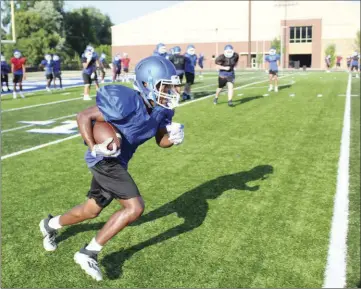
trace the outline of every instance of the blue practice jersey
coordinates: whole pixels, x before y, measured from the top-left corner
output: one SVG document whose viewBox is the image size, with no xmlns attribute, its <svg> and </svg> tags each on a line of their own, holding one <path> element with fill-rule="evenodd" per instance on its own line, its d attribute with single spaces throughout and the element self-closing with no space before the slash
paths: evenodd
<svg viewBox="0 0 361 289">
<path fill-rule="evenodd" d="M 358 66 L 359 58 L 359 56 L 357 55 L 355 56 L 353 56 L 352 59 L 351 66 Z"/>
<path fill-rule="evenodd" d="M 185 72 L 194 73 L 195 73 L 195 67 L 197 63 L 197 55 L 191 55 L 187 53 L 184 54 L 185 58 Z"/>
<path fill-rule="evenodd" d="M 58 61 L 54 61 L 53 71 L 54 73 L 58 73 L 61 72 L 61 60 L 56 60 Z"/>
<path fill-rule="evenodd" d="M 152 109 L 152 111 L 149 115 L 143 100 L 138 91 L 121 85 L 109 85 L 103 87 L 98 90 L 96 98 L 96 103 L 104 118 L 108 122 L 118 129 L 122 136 L 121 153 L 117 158 L 125 169 L 127 169 L 129 161 L 138 147 L 146 141 L 154 137 L 159 129 L 165 127 L 172 122 L 174 111 L 158 106 Z M 91 154 L 90 150 L 87 150 L 85 157 L 88 167 L 92 167 L 105 157 L 98 157 L 94 158 Z"/>
<path fill-rule="evenodd" d="M 114 58 L 113 62 L 113 66 L 114 65 L 117 71 L 121 70 L 121 59 L 115 60 Z"/>
<path fill-rule="evenodd" d="M 8 75 L 9 72 L 10 74 L 11 69 L 9 65 L 8 65 L 6 61 L 1 61 L 1 75 Z"/>
<path fill-rule="evenodd" d="M 278 67 L 277 62 L 278 61 L 280 60 L 280 55 L 278 54 L 274 54 L 276 55 L 268 55 L 265 57 L 265 61 L 269 63 L 270 64 L 269 69 L 273 71 L 278 71 Z"/>
<path fill-rule="evenodd" d="M 203 68 L 204 56 L 200 56 L 198 60 L 198 63 L 199 67 Z"/>
<path fill-rule="evenodd" d="M 83 69 L 83 73 L 86 74 L 91 75 L 96 69 L 96 62 L 98 58 L 98 56 L 96 52 L 93 52 L 92 58 L 89 64 L 88 63 L 88 67 Z M 87 63 L 87 57 L 86 59 L 85 54 L 82 54 L 82 63 Z"/>
<path fill-rule="evenodd" d="M 52 60 L 48 61 L 44 59 L 43 61 L 42 59 L 41 65 L 43 65 L 45 69 L 45 75 L 48 75 L 53 73 L 54 61 Z"/>
</svg>

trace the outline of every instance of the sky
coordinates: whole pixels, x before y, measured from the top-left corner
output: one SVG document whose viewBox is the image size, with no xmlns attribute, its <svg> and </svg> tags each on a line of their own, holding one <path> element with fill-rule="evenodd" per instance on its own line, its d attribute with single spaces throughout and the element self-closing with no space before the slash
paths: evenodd
<svg viewBox="0 0 361 289">
<path fill-rule="evenodd" d="M 74 8 L 87 7 L 91 6 L 100 9 L 104 14 L 108 14 L 111 20 L 115 25 L 124 22 L 128 21 L 158 10 L 169 7 L 183 1 L 65 1 L 65 10 L 67 11 Z"/>
</svg>

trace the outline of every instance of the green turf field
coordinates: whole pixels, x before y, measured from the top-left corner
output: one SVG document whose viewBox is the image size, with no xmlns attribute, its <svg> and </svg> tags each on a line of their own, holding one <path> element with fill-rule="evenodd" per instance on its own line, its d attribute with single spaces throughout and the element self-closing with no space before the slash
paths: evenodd
<svg viewBox="0 0 361 289">
<path fill-rule="evenodd" d="M 267 92 L 267 75 L 263 72 L 237 74 L 234 96 L 235 108 L 228 107 L 225 91 L 221 96 L 217 107 L 211 102 L 217 85 L 217 75 L 207 74 L 202 81 L 198 77 L 193 89 L 196 99 L 176 109 L 175 121 L 184 123 L 186 136 L 183 145 L 162 150 L 151 140 L 139 148 L 129 165 L 129 170 L 138 185 L 146 204 L 145 214 L 138 221 L 120 233 L 104 247 L 99 257 L 104 279 L 100 284 L 87 276 L 73 260 L 74 253 L 90 241 L 119 205 L 114 202 L 96 219 L 77 225 L 61 229 L 58 237 L 59 247 L 55 252 L 44 252 L 38 224 L 48 214 L 58 215 L 84 201 L 92 177 L 83 159 L 86 148 L 76 131 L 69 135 L 51 135 L 26 132 L 31 129 L 52 128 L 75 119 L 74 114 L 93 104 L 95 100 L 86 102 L 81 99 L 82 87 L 51 93 L 40 92 L 30 95 L 25 99 L 2 98 L 2 196 L 1 213 L 2 287 L 11 288 L 154 288 L 321 287 L 323 283 L 329 242 L 345 103 L 348 73 L 334 73 L 300 72 L 281 76 L 279 93 Z M 347 286 L 356 287 L 360 281 L 360 141 L 359 130 L 360 80 L 352 79 L 352 98 L 350 180 L 350 205 L 348 247 Z M 30 126 L 18 121 L 40 121 L 55 120 L 52 124 L 45 126 Z M 24 151 L 55 141 L 59 143 L 31 151 Z"/>
</svg>

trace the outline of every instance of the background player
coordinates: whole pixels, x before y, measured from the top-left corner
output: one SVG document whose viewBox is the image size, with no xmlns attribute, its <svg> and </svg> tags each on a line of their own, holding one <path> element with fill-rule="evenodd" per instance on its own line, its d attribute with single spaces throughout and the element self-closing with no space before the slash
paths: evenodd
<svg viewBox="0 0 361 289">
<path fill-rule="evenodd" d="M 124 53 L 123 55 L 123 59 L 120 61 L 122 61 L 123 69 L 123 82 L 127 82 L 128 83 L 129 81 L 128 76 L 129 70 L 130 58 L 129 58 L 127 53 Z"/>
<path fill-rule="evenodd" d="M 86 273 L 98 281 L 102 280 L 102 275 L 97 260 L 97 256 L 105 244 L 118 233 L 141 216 L 144 210 L 144 202 L 134 181 L 128 172 L 128 163 L 139 145 L 154 137 L 158 146 L 166 148 L 183 143 L 184 134 L 182 125 L 172 123 L 174 108 L 178 106 L 179 97 L 174 88 L 179 82 L 174 65 L 167 59 L 151 56 L 140 61 L 135 69 L 136 80 L 135 84 L 136 90 L 124 86 L 110 85 L 102 87 L 97 93 L 97 104 L 79 113 L 77 119 L 80 132 L 89 149 L 84 157 L 93 176 L 90 189 L 87 195 L 88 199 L 85 203 L 75 207 L 64 214 L 54 217 L 50 215 L 38 224 L 44 237 L 43 242 L 44 250 L 53 251 L 57 248 L 55 237 L 58 229 L 97 217 L 106 206 L 116 199 L 122 207 L 112 215 L 103 227 L 94 238 L 74 255 L 74 259 Z M 119 131 L 122 137 L 121 150 L 114 147 L 111 151 L 107 147 L 112 139 L 100 144 L 95 144 L 92 127 L 92 121 L 109 122 Z M 153 84 L 144 85 L 148 80 L 150 76 Z"/>
<path fill-rule="evenodd" d="M 166 48 L 165 44 L 161 43 L 159 43 L 156 47 L 153 53 L 153 56 L 159 56 L 169 59 L 169 56 L 167 52 L 167 48 Z"/>
<path fill-rule="evenodd" d="M 84 95 L 83 100 L 91 100 L 90 93 L 90 87 L 92 83 L 93 79 L 94 80 L 96 87 L 97 91 L 99 89 L 99 85 L 96 72 L 96 67 L 98 66 L 99 68 L 99 63 L 98 56 L 94 50 L 94 48 L 90 46 L 88 46 L 85 51 L 82 57 L 83 70 L 82 77 L 83 75 L 84 85 Z"/>
<path fill-rule="evenodd" d="M 185 56 L 185 72 L 186 82 L 183 94 L 182 96 L 183 100 L 192 99 L 193 99 L 193 96 L 191 96 L 191 87 L 194 83 L 195 75 L 195 67 L 197 63 L 197 56 L 195 53 L 195 49 L 194 45 L 188 45 L 187 50 L 187 51 L 184 56 Z"/>
<path fill-rule="evenodd" d="M 177 46 L 172 49 L 174 54 L 170 55 L 169 59 L 174 65 L 176 69 L 177 75 L 178 75 L 180 79 L 180 83 L 182 84 L 185 70 L 185 56 L 183 55 L 181 55 L 181 48 L 178 46 Z M 176 88 L 179 94 L 180 94 L 180 86 L 176 87 Z"/>
<path fill-rule="evenodd" d="M 120 77 L 121 71 L 121 59 L 120 54 L 116 54 L 114 58 L 112 63 L 113 67 L 112 69 L 113 73 L 113 77 L 112 80 L 114 83 L 116 79 L 118 82 Z"/>
<path fill-rule="evenodd" d="M 200 71 L 199 76 L 201 78 L 203 78 L 203 74 L 204 62 L 204 54 L 202 53 L 200 53 L 198 61 L 198 66 L 200 67 Z"/>
<path fill-rule="evenodd" d="M 101 79 L 101 83 L 104 83 L 105 75 L 106 58 L 106 54 L 105 53 L 101 53 L 101 55 L 99 59 L 99 68 Z"/>
<path fill-rule="evenodd" d="M 268 54 L 265 58 L 265 60 L 268 64 L 269 72 L 268 70 L 269 76 L 269 81 L 270 85 L 268 91 L 272 91 L 274 87 L 274 92 L 278 92 L 278 70 L 280 58 L 280 55 L 276 53 L 276 50 L 273 46 L 269 51 L 269 56 Z"/>
<path fill-rule="evenodd" d="M 13 85 L 14 83 L 13 90 L 13 98 L 15 99 L 17 98 L 16 91 L 16 84 L 18 84 L 19 88 L 19 93 L 22 98 L 26 98 L 25 97 L 22 92 L 23 88 L 22 85 L 22 81 L 26 79 L 26 68 L 25 70 L 26 58 L 21 56 L 22 55 L 20 51 L 16 49 L 14 52 L 13 56 L 15 56 L 11 58 L 11 69 L 13 73 Z"/>
<path fill-rule="evenodd" d="M 239 58 L 238 53 L 235 53 L 232 45 L 226 45 L 224 49 L 224 53 L 218 56 L 215 61 L 216 65 L 219 70 L 218 85 L 213 103 L 217 105 L 219 94 L 224 86 L 227 84 L 228 92 L 228 106 L 232 107 L 234 106 L 232 101 L 233 95 L 233 91 L 235 76 L 234 69 L 238 62 Z"/>
<path fill-rule="evenodd" d="M 60 89 L 63 89 L 62 83 L 61 70 L 61 61 L 59 56 L 55 54 L 53 56 L 54 67 L 53 65 L 54 86 L 55 90 L 56 88 L 56 79 L 59 79 L 60 87 Z"/>
<path fill-rule="evenodd" d="M 50 54 L 46 54 L 40 65 L 45 71 L 45 76 L 47 83 L 46 90 L 51 93 L 50 86 L 53 79 L 53 71 L 54 63 Z"/>
<path fill-rule="evenodd" d="M 4 92 L 4 84 L 5 84 L 7 88 L 7 92 L 9 92 L 11 91 L 9 87 L 8 75 L 11 71 L 11 69 L 7 62 L 6 61 L 5 56 L 1 55 L 1 80 L 2 92 Z"/>
</svg>

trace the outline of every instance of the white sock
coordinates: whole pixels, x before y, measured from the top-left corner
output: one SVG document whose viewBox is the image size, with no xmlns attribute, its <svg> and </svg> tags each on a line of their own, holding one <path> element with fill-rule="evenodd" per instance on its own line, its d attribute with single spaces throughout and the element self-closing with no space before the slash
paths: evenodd
<svg viewBox="0 0 361 289">
<path fill-rule="evenodd" d="M 85 249 L 92 251 L 98 251 L 96 252 L 102 251 L 100 250 L 104 247 L 102 246 L 96 242 L 95 238 L 94 237 Z"/>
<path fill-rule="evenodd" d="M 52 229 L 57 229 L 55 230 L 62 228 L 62 224 L 61 226 L 59 222 L 60 215 L 59 215 L 55 217 L 54 217 L 51 219 L 50 220 L 48 224 Z"/>
</svg>

